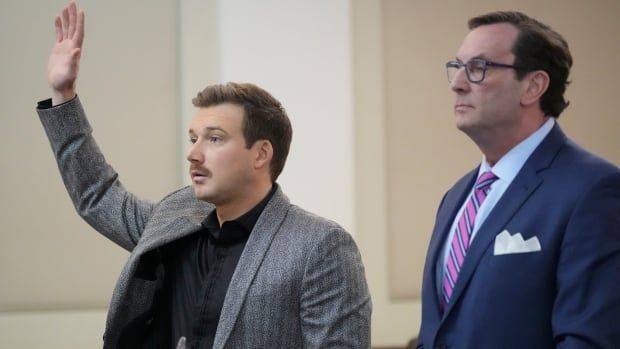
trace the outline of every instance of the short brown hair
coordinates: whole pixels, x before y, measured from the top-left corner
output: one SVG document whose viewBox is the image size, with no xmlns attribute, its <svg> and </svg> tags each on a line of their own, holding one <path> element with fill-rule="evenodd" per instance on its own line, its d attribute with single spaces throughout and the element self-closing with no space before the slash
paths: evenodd
<svg viewBox="0 0 620 349">
<path fill-rule="evenodd" d="M 245 113 L 242 125 L 242 130 L 248 149 L 258 140 L 267 140 L 271 142 L 273 149 L 273 156 L 270 166 L 271 179 L 274 183 L 282 171 L 288 155 L 292 138 L 292 129 L 290 121 L 281 103 L 265 90 L 251 83 L 241 83 L 227 82 L 229 83 L 212 85 L 199 92 L 192 102 L 195 107 L 208 107 L 226 103 L 232 103 L 243 107 Z"/>
<path fill-rule="evenodd" d="M 518 29 L 519 33 L 512 49 L 515 59 L 514 65 L 517 66 L 517 78 L 521 79 L 529 72 L 540 70 L 546 71 L 550 78 L 550 83 L 547 91 L 543 94 L 540 104 L 542 111 L 547 115 L 557 118 L 570 103 L 564 99 L 564 93 L 569 82 L 568 78 L 572 64 L 572 57 L 565 39 L 558 33 L 546 25 L 520 12 L 512 11 L 498 11 L 472 18 L 468 22 L 469 30 L 475 29 L 480 26 L 501 23 L 508 23 L 513 25 Z"/>
</svg>

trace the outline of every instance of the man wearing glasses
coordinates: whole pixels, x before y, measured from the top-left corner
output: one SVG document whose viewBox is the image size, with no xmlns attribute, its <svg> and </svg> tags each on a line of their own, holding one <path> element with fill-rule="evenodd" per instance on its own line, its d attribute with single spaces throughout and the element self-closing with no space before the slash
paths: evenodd
<svg viewBox="0 0 620 349">
<path fill-rule="evenodd" d="M 569 103 L 563 98 L 572 61 L 566 40 L 547 26 L 519 12 L 495 12 L 469 20 L 470 30 L 453 61 L 446 64 L 450 87 L 455 94 L 454 109 L 456 126 L 474 141 L 483 154 L 480 165 L 460 179 L 445 195 L 438 210 L 425 265 L 422 292 L 422 321 L 417 348 L 620 348 L 620 175 L 620 170 L 614 165 L 586 151 L 567 138 L 556 120 Z"/>
</svg>

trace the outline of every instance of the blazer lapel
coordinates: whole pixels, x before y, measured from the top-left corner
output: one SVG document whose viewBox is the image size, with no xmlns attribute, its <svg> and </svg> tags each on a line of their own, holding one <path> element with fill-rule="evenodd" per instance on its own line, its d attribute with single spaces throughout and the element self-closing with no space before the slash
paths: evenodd
<svg viewBox="0 0 620 349">
<path fill-rule="evenodd" d="M 467 197 L 476 178 L 478 170 L 477 168 L 459 180 L 452 189 L 448 192 L 440 205 L 441 209 L 438 212 L 436 219 L 436 226 L 431 236 L 424 273 L 425 277 L 424 283 L 427 292 L 424 296 L 433 300 L 433 308 L 424 310 L 433 314 L 437 321 L 441 318 L 440 303 L 440 282 L 441 278 L 437 279 L 438 273 L 438 269 L 442 263 L 442 253 L 446 238 L 448 234 L 455 216 L 458 212 L 459 208 Z M 432 287 L 429 291 L 428 287 Z"/>
<path fill-rule="evenodd" d="M 288 199 L 279 187 L 260 216 L 246 244 L 233 275 L 225 298 L 220 317 L 214 342 L 213 348 L 217 349 L 223 348 L 230 335 L 235 324 L 249 288 L 255 276 L 256 275 L 274 237 L 278 231 L 288 211 L 290 204 Z"/>
<path fill-rule="evenodd" d="M 480 228 L 468 252 L 462 267 L 449 304 L 444 315 L 447 315 L 457 302 L 464 291 L 482 257 L 487 251 L 490 245 L 518 210 L 523 206 L 534 191 L 543 183 L 543 179 L 538 173 L 545 168 L 549 167 L 560 149 L 566 142 L 566 138 L 557 123 L 544 140 L 532 154 L 513 181 L 504 193 Z"/>
</svg>

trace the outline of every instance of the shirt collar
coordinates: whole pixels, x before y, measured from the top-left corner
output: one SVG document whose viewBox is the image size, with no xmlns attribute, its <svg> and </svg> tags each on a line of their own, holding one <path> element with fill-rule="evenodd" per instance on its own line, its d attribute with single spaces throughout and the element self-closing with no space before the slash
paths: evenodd
<svg viewBox="0 0 620 349">
<path fill-rule="evenodd" d="M 507 153 L 493 166 L 488 163 L 484 154 L 479 169 L 478 178 L 483 172 L 491 170 L 501 181 L 511 183 L 523 166 L 527 160 L 551 130 L 555 124 L 555 120 L 553 117 L 549 117 L 545 123 L 529 136 L 514 147 Z"/>
<path fill-rule="evenodd" d="M 235 240 L 249 236 L 260 216 L 268 203 L 278 188 L 278 184 L 274 183 L 269 193 L 257 205 L 241 216 L 234 220 L 225 222 L 222 226 L 237 225 L 241 229 L 233 229 L 229 231 L 237 231 L 240 233 L 238 234 L 233 233 L 234 236 L 220 236 L 221 227 L 217 218 L 217 209 L 214 210 L 203 220 L 202 225 L 214 239 Z"/>
</svg>

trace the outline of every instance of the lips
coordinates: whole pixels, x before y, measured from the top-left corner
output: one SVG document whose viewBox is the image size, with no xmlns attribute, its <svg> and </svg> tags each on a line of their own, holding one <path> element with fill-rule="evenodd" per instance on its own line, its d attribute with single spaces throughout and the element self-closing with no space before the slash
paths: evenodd
<svg viewBox="0 0 620 349">
<path fill-rule="evenodd" d="M 198 182 L 196 183 L 202 182 L 208 177 L 210 176 L 210 172 L 204 169 L 190 169 L 190 176 L 194 182 Z"/>
<path fill-rule="evenodd" d="M 458 103 L 454 105 L 454 107 L 455 111 L 464 110 L 473 108 L 473 106 L 466 104 L 462 103 Z"/>
</svg>

